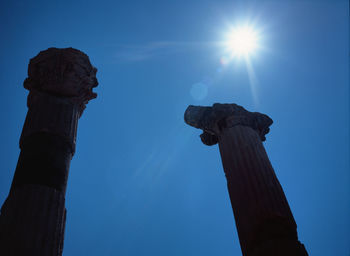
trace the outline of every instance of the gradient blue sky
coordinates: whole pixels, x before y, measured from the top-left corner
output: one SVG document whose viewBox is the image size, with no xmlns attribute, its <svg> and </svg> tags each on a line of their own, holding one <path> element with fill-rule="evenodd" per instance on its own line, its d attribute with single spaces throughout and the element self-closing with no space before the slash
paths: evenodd
<svg viewBox="0 0 350 256">
<path fill-rule="evenodd" d="M 250 111 L 258 111 L 269 115 L 275 121 L 264 145 L 288 199 L 298 226 L 299 236 L 311 256 L 350 256 L 349 108 L 349 1 L 160 1 L 102 1 L 0 1 L 0 117 L 2 121 L 0 137 L 0 200 L 2 204 L 8 193 L 19 153 L 18 143 L 26 112 L 26 91 L 22 86 L 27 70 L 29 59 L 48 47 L 74 47 L 86 52 L 98 70 L 98 98 L 90 102 L 79 123 L 76 154 L 71 165 L 67 194 L 67 219 L 64 256 L 83 255 L 151 255 L 186 256 L 241 255 L 218 148 L 203 146 L 198 136 L 201 132 L 183 124 L 183 114 L 188 104 L 210 105 L 216 102 L 240 104 Z M 229 26 L 250 22 L 260 29 L 264 47 L 251 60 L 250 70 L 242 59 L 224 66 L 219 62 L 225 51 L 214 42 L 220 41 Z"/>
</svg>

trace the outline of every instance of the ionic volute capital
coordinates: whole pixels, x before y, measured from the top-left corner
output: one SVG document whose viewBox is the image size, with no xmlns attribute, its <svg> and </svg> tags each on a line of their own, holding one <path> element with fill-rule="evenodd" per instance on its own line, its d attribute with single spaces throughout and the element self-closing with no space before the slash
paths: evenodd
<svg viewBox="0 0 350 256">
<path fill-rule="evenodd" d="M 249 112 L 242 107 L 236 104 L 221 104 L 217 103 L 210 107 L 194 106 L 190 105 L 186 110 L 184 117 L 186 123 L 191 126 L 203 130 L 203 134 L 200 136 L 203 143 L 207 145 L 215 145 L 218 141 L 221 131 L 228 128 L 238 125 L 247 126 L 255 130 L 259 135 L 262 141 L 265 141 L 265 136 L 269 131 L 269 126 L 274 122 L 268 116 L 257 112 Z"/>
</svg>

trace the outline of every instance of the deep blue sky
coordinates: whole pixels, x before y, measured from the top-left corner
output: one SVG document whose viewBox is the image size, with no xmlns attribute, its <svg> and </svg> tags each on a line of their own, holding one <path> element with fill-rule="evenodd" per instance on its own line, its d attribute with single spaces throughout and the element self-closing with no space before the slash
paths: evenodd
<svg viewBox="0 0 350 256">
<path fill-rule="evenodd" d="M 1 122 L 0 145 L 0 200 L 2 205 L 8 193 L 19 153 L 18 143 L 26 112 L 26 92 L 22 85 L 26 75 L 29 59 L 48 47 L 75 47 L 88 54 L 93 65 L 98 68 L 98 98 L 90 102 L 79 123 L 76 155 L 71 163 L 66 206 L 68 211 L 64 252 L 64 256 L 83 255 L 153 255 L 183 256 L 241 255 L 218 148 L 203 146 L 198 136 L 201 132 L 183 124 L 183 114 L 188 104 L 209 105 L 216 103 L 237 103 L 252 111 L 258 111 L 269 115 L 275 121 L 264 145 L 288 199 L 298 226 L 299 237 L 311 256 L 349 256 L 350 250 L 349 109 L 349 10 L 347 1 L 108 1 L 2 1 L 0 5 L 0 117 Z M 236 61 L 224 67 L 219 63 L 224 51 L 213 42 L 220 41 L 229 25 L 247 22 L 253 22 L 261 30 L 263 48 L 250 60 L 256 77 L 251 81 L 244 61 Z M 196 93 L 198 87 L 205 90 Z"/>
</svg>

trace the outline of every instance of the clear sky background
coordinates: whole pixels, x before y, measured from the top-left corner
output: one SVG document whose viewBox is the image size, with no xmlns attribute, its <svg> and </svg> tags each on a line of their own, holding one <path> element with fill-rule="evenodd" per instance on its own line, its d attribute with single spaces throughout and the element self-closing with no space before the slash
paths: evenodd
<svg viewBox="0 0 350 256">
<path fill-rule="evenodd" d="M 179 1 L 0 1 L 0 118 L 1 122 L 0 145 L 0 200 L 2 204 L 8 193 L 19 153 L 18 143 L 26 112 L 26 91 L 22 85 L 26 76 L 28 60 L 49 47 L 74 47 L 88 54 L 93 65 L 98 68 L 98 98 L 90 102 L 79 123 L 76 153 L 71 165 L 66 198 L 67 216 L 64 256 L 117 255 L 187 256 L 241 255 L 237 234 L 218 148 L 204 146 L 199 138 L 200 131 L 184 124 L 183 114 L 188 104 L 211 105 L 215 103 L 237 103 L 249 110 L 267 114 L 275 121 L 264 145 L 289 202 L 298 226 L 299 238 L 312 256 L 350 256 L 349 108 L 349 1 Z M 242 60 L 235 60 L 225 65 L 221 61 L 225 53 L 217 43 L 230 26 L 247 22 L 252 23 L 261 31 L 261 43 L 264 47 L 251 58 L 251 67 Z"/>
</svg>

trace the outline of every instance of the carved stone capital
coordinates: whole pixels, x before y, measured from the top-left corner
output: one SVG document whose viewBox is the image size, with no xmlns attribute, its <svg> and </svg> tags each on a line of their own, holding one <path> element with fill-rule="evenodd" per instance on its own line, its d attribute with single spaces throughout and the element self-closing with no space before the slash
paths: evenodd
<svg viewBox="0 0 350 256">
<path fill-rule="evenodd" d="M 186 109 L 184 117 L 186 123 L 191 126 L 203 130 L 203 134 L 200 136 L 203 143 L 210 146 L 216 144 L 221 131 L 224 129 L 239 125 L 251 127 L 253 129 L 258 133 L 262 141 L 265 141 L 265 136 L 269 131 L 269 126 L 274 122 L 267 115 L 256 112 L 249 112 L 242 107 L 236 104 L 222 104 L 216 103 L 211 107 L 193 106 L 191 105 Z"/>
<path fill-rule="evenodd" d="M 91 90 L 98 85 L 98 82 L 96 76 L 97 69 L 91 65 L 89 58 L 86 54 L 76 49 L 70 48 L 65 48 L 61 49 L 57 48 L 50 48 L 44 51 L 41 51 L 38 55 L 31 59 L 28 68 L 28 78 L 25 79 L 24 83 L 24 87 L 30 91 L 30 95 L 40 91 L 54 96 L 67 98 L 75 104 L 79 105 L 81 111 L 80 116 L 89 100 L 96 98 L 97 94 Z M 30 96 L 28 102 L 28 107 L 30 107 Z"/>
<path fill-rule="evenodd" d="M 50 48 L 42 51 L 35 57 L 31 59 L 28 68 L 28 77 L 24 82 L 24 88 L 28 89 L 29 93 L 27 101 L 28 111 L 20 141 L 20 147 L 28 136 L 38 133 L 48 133 L 60 136 L 70 144 L 73 154 L 75 150 L 76 135 L 78 120 L 82 114 L 85 107 L 89 100 L 96 98 L 97 94 L 91 90 L 98 85 L 96 77 L 97 69 L 92 66 L 87 55 L 80 51 L 72 48 L 66 48 L 62 49 L 54 48 Z"/>
</svg>

